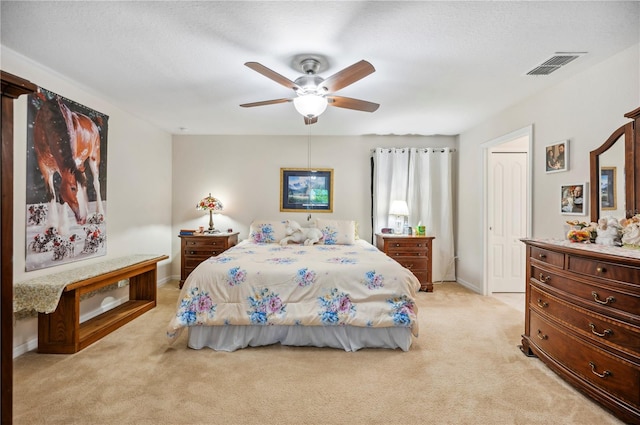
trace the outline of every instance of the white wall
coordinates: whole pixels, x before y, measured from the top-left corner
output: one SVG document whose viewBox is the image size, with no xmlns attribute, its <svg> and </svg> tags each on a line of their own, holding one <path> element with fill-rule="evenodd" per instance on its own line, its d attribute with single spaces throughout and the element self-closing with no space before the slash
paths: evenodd
<svg viewBox="0 0 640 425">
<path fill-rule="evenodd" d="M 559 185 L 589 181 L 589 152 L 602 144 L 615 129 L 629 121 L 624 114 L 640 106 L 640 44 L 620 53 L 572 78 L 542 92 L 506 110 L 474 128 L 461 134 L 459 140 L 459 174 L 457 236 L 457 277 L 460 282 L 478 292 L 482 292 L 483 284 L 483 196 L 483 152 L 481 144 L 529 125 L 533 125 L 533 237 L 544 238 L 563 238 L 564 224 L 567 219 L 589 220 L 589 216 L 562 216 L 559 212 Z M 545 153 L 544 146 L 565 139 L 570 139 L 569 171 L 551 174 L 545 174 Z"/>
<path fill-rule="evenodd" d="M 334 204 L 333 213 L 313 213 L 312 218 L 320 217 L 357 220 L 359 224 L 359 235 L 363 239 L 371 242 L 370 151 L 376 147 L 457 147 L 456 137 L 446 136 L 402 136 L 316 137 L 297 136 L 174 136 L 173 171 L 173 213 L 174 235 L 178 234 L 180 228 L 196 228 L 201 225 L 207 227 L 209 219 L 207 214 L 195 209 L 197 201 L 210 192 L 221 200 L 225 207 L 223 214 L 214 216 L 214 227 L 224 230 L 231 228 L 240 231 L 240 239 L 246 239 L 251 221 L 255 219 L 281 219 L 290 218 L 305 224 L 308 213 L 283 213 L 279 212 L 280 182 L 280 168 L 306 168 L 309 156 L 311 168 L 334 168 Z M 173 274 L 178 278 L 180 269 L 179 238 L 174 237 L 173 250 Z"/>
<path fill-rule="evenodd" d="M 41 66 L 3 47 L 2 52 L 2 70 L 26 79 L 33 83 L 109 116 L 107 163 L 107 256 L 25 273 L 25 214 L 24 207 L 26 200 L 26 114 L 27 96 L 21 96 L 14 104 L 14 250 L 13 273 L 16 282 L 101 261 L 105 259 L 136 253 L 161 254 L 171 254 L 172 233 L 171 228 L 171 200 L 172 192 L 171 135 L 160 130 L 111 104 L 101 96 L 68 80 Z M 37 319 L 19 320 L 14 329 L 14 353 L 34 348 L 37 341 Z M 89 312 L 98 308 L 107 297 L 119 298 L 128 295 L 126 288 L 94 296 L 81 304 L 81 313 Z M 170 278 L 170 260 L 159 263 L 158 278 L 161 283 Z"/>
</svg>

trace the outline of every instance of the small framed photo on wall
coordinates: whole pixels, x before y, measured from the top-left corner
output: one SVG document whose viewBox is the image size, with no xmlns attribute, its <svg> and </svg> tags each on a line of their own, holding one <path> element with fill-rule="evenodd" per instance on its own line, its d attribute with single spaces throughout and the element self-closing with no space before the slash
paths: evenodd
<svg viewBox="0 0 640 425">
<path fill-rule="evenodd" d="M 587 192 L 587 183 L 579 183 L 581 184 L 563 185 L 561 187 L 560 202 L 560 212 L 564 215 L 587 215 L 588 211 L 587 205 L 588 195 L 584 196 Z"/>
<path fill-rule="evenodd" d="M 551 145 L 547 145 L 545 148 L 545 165 L 546 173 L 550 173 L 568 171 L 569 155 L 569 140 L 564 140 Z"/>
</svg>

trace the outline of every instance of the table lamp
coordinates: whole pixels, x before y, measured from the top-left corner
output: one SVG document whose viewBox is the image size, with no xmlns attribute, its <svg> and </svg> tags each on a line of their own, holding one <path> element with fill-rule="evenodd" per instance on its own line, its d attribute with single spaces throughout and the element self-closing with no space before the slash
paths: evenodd
<svg viewBox="0 0 640 425">
<path fill-rule="evenodd" d="M 404 221 L 404 217 L 408 216 L 409 212 L 407 202 L 402 200 L 394 200 L 391 204 L 389 212 L 390 215 L 396 215 L 396 225 L 394 230 L 396 234 L 401 234 L 403 230 Z"/>
<path fill-rule="evenodd" d="M 202 210 L 209 211 L 209 228 L 204 232 L 209 234 L 213 233 L 217 233 L 218 231 L 214 229 L 213 219 L 212 216 L 214 212 L 222 211 L 223 205 L 219 199 L 212 197 L 211 192 L 207 197 L 201 199 L 197 205 L 197 210 Z"/>
</svg>

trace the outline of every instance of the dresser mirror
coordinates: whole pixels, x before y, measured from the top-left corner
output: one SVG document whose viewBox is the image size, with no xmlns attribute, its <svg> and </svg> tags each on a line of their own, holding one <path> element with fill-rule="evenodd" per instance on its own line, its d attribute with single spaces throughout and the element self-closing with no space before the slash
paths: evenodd
<svg viewBox="0 0 640 425">
<path fill-rule="evenodd" d="M 624 125 L 617 129 L 601 146 L 590 153 L 590 189 L 591 221 L 596 223 L 599 217 L 613 216 L 617 218 L 630 217 L 638 213 L 640 198 L 637 194 L 640 189 L 640 170 L 636 171 L 640 156 L 640 143 L 638 121 L 640 114 L 640 107 L 624 116 L 635 120 Z"/>
</svg>

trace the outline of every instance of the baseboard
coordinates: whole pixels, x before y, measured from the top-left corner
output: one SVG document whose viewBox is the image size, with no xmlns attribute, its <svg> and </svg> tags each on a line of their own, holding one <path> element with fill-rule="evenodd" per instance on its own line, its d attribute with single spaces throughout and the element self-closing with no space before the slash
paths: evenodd
<svg viewBox="0 0 640 425">
<path fill-rule="evenodd" d="M 470 290 L 479 294 L 483 294 L 482 293 L 481 289 L 474 285 L 462 279 L 458 278 L 456 281 L 456 282 Z"/>
<path fill-rule="evenodd" d="M 26 353 L 37 349 L 37 337 L 32 339 L 31 339 L 25 343 L 20 345 L 13 348 L 13 360 L 21 355 Z"/>
</svg>

